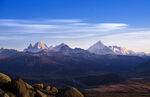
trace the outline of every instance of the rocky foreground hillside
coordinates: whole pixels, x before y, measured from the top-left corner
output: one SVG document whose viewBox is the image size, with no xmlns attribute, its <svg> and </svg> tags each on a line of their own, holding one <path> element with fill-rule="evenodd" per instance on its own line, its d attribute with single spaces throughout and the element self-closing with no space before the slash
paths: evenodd
<svg viewBox="0 0 150 97">
<path fill-rule="evenodd" d="M 50 85 L 44 86 L 42 83 L 34 84 L 31 85 L 25 82 L 20 78 L 19 78 L 16 80 L 11 79 L 10 77 L 2 73 L 0 73 L 0 97 L 84 97 L 84 96 L 80 91 L 75 88 L 71 87 L 67 87 L 63 89 L 57 89 L 59 88 L 48 86 Z"/>
</svg>

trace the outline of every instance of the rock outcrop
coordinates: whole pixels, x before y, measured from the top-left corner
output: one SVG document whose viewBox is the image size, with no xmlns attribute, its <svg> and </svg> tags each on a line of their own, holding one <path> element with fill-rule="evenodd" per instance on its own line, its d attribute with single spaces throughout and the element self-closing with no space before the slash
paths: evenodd
<svg viewBox="0 0 150 97">
<path fill-rule="evenodd" d="M 57 95 L 56 97 L 84 97 L 84 96 L 80 91 L 75 88 L 71 87 L 67 87 L 67 88 L 62 89 Z"/>
<path fill-rule="evenodd" d="M 8 76 L 2 73 L 0 73 L 0 97 L 84 97 L 82 93 L 78 90 L 77 89 L 72 87 L 66 88 L 65 88 L 61 90 L 55 87 L 52 87 L 48 85 L 44 87 L 44 84 L 40 83 L 41 84 L 35 84 L 31 85 L 25 82 L 20 78 L 16 80 L 13 80 Z"/>
<path fill-rule="evenodd" d="M 2 73 L 0 73 L 0 84 L 2 84 L 7 83 L 11 81 L 11 78 L 8 76 Z"/>
<path fill-rule="evenodd" d="M 39 89 L 43 89 L 44 87 L 45 86 L 41 83 L 39 84 L 33 84 L 32 86 L 35 88 Z"/>
</svg>

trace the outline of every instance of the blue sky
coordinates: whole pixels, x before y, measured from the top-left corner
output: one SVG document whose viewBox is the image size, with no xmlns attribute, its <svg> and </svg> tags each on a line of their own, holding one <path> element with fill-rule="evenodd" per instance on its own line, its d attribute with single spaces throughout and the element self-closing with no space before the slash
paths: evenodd
<svg viewBox="0 0 150 97">
<path fill-rule="evenodd" d="M 58 44 L 64 42 L 68 44 L 72 47 L 80 47 L 86 49 L 95 42 L 99 40 L 103 41 L 107 45 L 116 45 L 121 46 L 137 51 L 141 51 L 150 52 L 150 18 L 149 20 L 150 14 L 150 0 L 0 0 L 0 47 L 9 48 L 14 48 L 20 50 L 24 49 L 30 42 L 34 43 L 41 40 L 48 44 L 48 46 Z"/>
</svg>

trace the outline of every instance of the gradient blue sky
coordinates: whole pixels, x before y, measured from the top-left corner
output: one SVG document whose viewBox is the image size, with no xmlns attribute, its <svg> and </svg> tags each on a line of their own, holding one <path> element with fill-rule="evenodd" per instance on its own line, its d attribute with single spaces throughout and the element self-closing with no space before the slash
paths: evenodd
<svg viewBox="0 0 150 97">
<path fill-rule="evenodd" d="M 30 42 L 34 43 L 41 40 L 45 42 L 48 46 L 58 44 L 64 42 L 68 44 L 72 47 L 80 47 L 86 49 L 91 45 L 100 39 L 105 45 L 116 45 L 125 47 L 132 50 L 139 51 L 150 52 L 150 0 L 0 0 L 0 47 L 7 48 L 14 48 L 20 50 L 24 49 Z"/>
</svg>

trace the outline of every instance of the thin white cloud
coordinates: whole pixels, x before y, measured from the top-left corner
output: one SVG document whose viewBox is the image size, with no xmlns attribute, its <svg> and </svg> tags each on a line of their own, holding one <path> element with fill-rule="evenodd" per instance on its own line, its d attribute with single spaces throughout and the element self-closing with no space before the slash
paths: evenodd
<svg viewBox="0 0 150 97">
<path fill-rule="evenodd" d="M 104 29 L 108 29 L 108 28 L 113 30 L 114 29 L 120 29 L 125 28 L 129 25 L 121 23 L 120 23 L 103 23 L 96 26 L 100 26 L 99 27 Z"/>
<path fill-rule="evenodd" d="M 74 23 L 70 25 L 82 26 L 88 26 L 90 24 L 86 23 Z"/>
<path fill-rule="evenodd" d="M 127 24 L 115 23 L 88 23 L 84 22 L 81 20 L 69 19 L 71 20 L 60 20 L 62 19 L 54 20 L 47 20 L 47 24 L 45 21 L 45 20 L 35 21 L 27 20 L 25 23 L 25 20 L 20 20 L 4 19 L 0 19 L 0 27 L 7 28 L 2 30 L 5 32 L 28 33 L 74 33 L 78 32 L 82 33 L 84 32 L 85 34 L 90 33 L 100 33 L 103 31 L 105 31 L 106 34 L 106 31 L 111 31 L 119 29 L 122 29 L 127 27 Z M 0 32 L 2 31 L 0 28 Z M 57 23 L 57 24 L 54 23 L 58 22 Z M 44 21 L 44 23 L 42 22 Z"/>
<path fill-rule="evenodd" d="M 55 38 L 62 39 L 71 39 L 84 38 L 96 36 L 96 34 L 85 34 L 81 35 L 60 35 L 48 36 L 44 38 L 52 38 L 57 39 Z"/>
<path fill-rule="evenodd" d="M 7 36 L 9 37 L 5 36 L 0 36 L 0 40 L 14 40 L 23 39 L 20 37 L 13 37 Z"/>
<path fill-rule="evenodd" d="M 9 27 L 23 27 L 27 29 L 29 28 L 36 29 L 36 28 L 41 29 L 47 29 L 50 28 L 48 29 L 55 28 L 57 27 L 54 25 L 40 24 L 26 24 L 14 22 L 11 21 L 11 22 L 6 21 L 8 22 L 2 22 L 1 21 L 0 26 Z"/>
<path fill-rule="evenodd" d="M 44 20 L 47 22 L 52 22 L 57 23 L 55 22 L 60 23 L 78 23 L 83 21 L 80 19 L 52 19 L 50 20 Z"/>
</svg>

